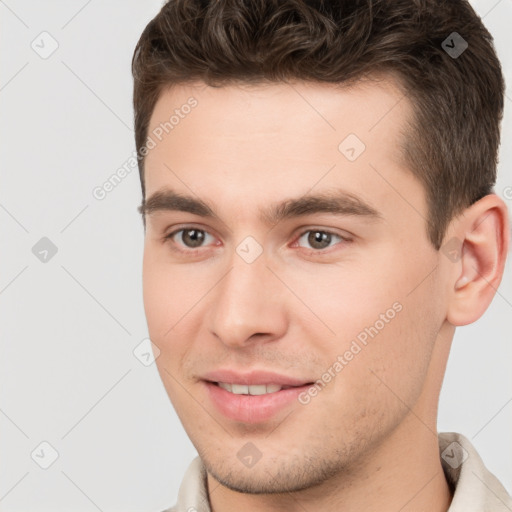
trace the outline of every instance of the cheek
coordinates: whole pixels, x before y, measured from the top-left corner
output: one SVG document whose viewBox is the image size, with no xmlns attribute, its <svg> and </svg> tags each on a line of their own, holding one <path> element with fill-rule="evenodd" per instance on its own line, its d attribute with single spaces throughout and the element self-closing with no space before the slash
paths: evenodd
<svg viewBox="0 0 512 512">
<path fill-rule="evenodd" d="M 175 381 L 164 369 L 177 378 L 182 372 L 183 362 L 189 352 L 194 350 L 194 341 L 198 338 L 197 331 L 201 326 L 195 317 L 200 303 L 211 285 L 206 274 L 201 275 L 193 266 L 170 264 L 167 254 L 161 248 L 147 247 L 144 252 L 143 265 L 143 300 L 149 336 L 152 341 L 160 350 L 160 354 L 156 361 L 162 379 L 169 391 L 176 385 Z"/>
<path fill-rule="evenodd" d="M 175 379 L 179 377 L 178 369 L 183 358 L 185 347 L 180 347 L 179 340 L 187 338 L 183 336 L 177 336 L 180 326 L 179 320 L 183 313 L 176 290 L 180 290 L 182 285 L 179 281 L 179 275 L 173 275 L 169 265 L 165 265 L 153 252 L 145 249 L 143 261 L 143 300 L 149 336 L 152 342 L 159 348 L 160 352 L 155 362 L 163 384 L 172 403 L 179 402 L 180 397 L 179 388 Z"/>
<path fill-rule="evenodd" d="M 340 376 L 335 378 L 335 384 L 327 394 L 345 395 L 350 388 L 364 390 L 364 395 L 379 408 L 379 401 L 397 400 L 392 391 L 404 399 L 413 400 L 418 396 L 426 376 L 431 353 L 441 318 L 438 304 L 435 281 L 425 277 L 434 265 L 424 261 L 419 261 L 413 265 L 396 254 L 380 251 L 380 261 L 376 260 L 371 265 L 355 263 L 345 266 L 318 266 L 313 274 L 305 279 L 302 271 L 301 278 L 291 273 L 285 278 L 299 297 L 303 297 L 316 319 L 308 312 L 307 326 L 315 343 L 314 350 L 318 353 L 322 352 L 326 365 L 325 370 Z M 320 326 L 325 335 L 315 337 L 311 325 Z M 340 355 L 343 359 L 342 363 L 333 368 Z"/>
<path fill-rule="evenodd" d="M 376 334 L 370 331 L 360 330 L 358 325 L 352 324 L 347 328 L 356 335 L 343 334 L 337 338 L 336 345 L 325 343 L 322 349 L 326 352 L 324 374 L 319 376 L 320 380 L 326 383 L 306 407 L 308 414 L 322 418 L 325 430 L 323 434 L 343 439 L 349 445 L 359 439 L 367 439 L 380 432 L 385 432 L 397 424 L 417 401 L 422 391 L 428 370 L 430 341 L 426 330 L 418 330 L 418 324 L 405 307 Z M 364 344 L 357 337 L 357 332 L 367 334 Z M 372 327 L 373 323 L 367 323 L 366 328 Z"/>
<path fill-rule="evenodd" d="M 153 254 L 146 246 L 143 259 L 143 299 L 146 318 L 151 339 L 155 342 L 165 333 L 161 332 L 167 320 L 169 312 L 172 311 L 172 300 L 169 293 L 168 282 L 168 276 Z"/>
<path fill-rule="evenodd" d="M 172 375 L 176 374 L 174 367 L 181 359 L 179 341 L 188 338 L 182 334 L 177 335 L 186 323 L 181 320 L 189 308 L 179 291 L 187 288 L 182 281 L 179 272 L 173 271 L 171 266 L 163 264 L 149 252 L 145 252 L 143 266 L 143 298 L 145 313 L 149 336 L 152 341 L 161 350 L 156 362 L 165 383 L 170 377 L 159 366 L 165 367 Z"/>
<path fill-rule="evenodd" d="M 374 315 L 354 339 L 364 333 L 365 344 L 359 343 L 361 350 L 346 369 L 345 382 L 362 390 L 362 395 L 368 397 L 368 405 L 376 411 L 381 410 L 383 415 L 388 411 L 403 412 L 404 404 L 412 407 L 419 397 L 426 382 L 440 318 L 432 287 L 427 284 L 423 290 L 408 295 L 410 288 L 400 293 L 389 294 L 390 299 L 398 299 L 400 311 L 395 311 L 388 323 L 375 321 L 379 317 Z"/>
<path fill-rule="evenodd" d="M 194 277 L 189 275 L 184 267 L 170 264 L 164 250 L 156 248 L 149 244 L 145 247 L 143 261 L 143 298 L 146 317 L 150 333 L 156 340 L 161 340 L 171 335 L 175 325 L 179 325 L 179 321 L 193 306 L 201 295 L 201 291 L 197 285 L 197 281 Z"/>
<path fill-rule="evenodd" d="M 365 328 L 369 328 L 377 322 L 378 331 L 392 322 L 399 316 L 396 309 L 400 307 L 404 277 L 400 274 L 392 276 L 393 269 L 383 263 L 369 265 L 362 261 L 354 261 L 348 259 L 342 263 L 336 264 L 291 266 L 281 270 L 282 280 L 287 283 L 304 305 L 297 303 L 297 310 L 305 313 L 300 315 L 291 313 L 293 320 L 317 326 L 318 330 L 316 337 L 321 336 L 332 346 L 341 350 L 347 342 L 354 338 L 360 333 L 364 336 Z M 385 325 L 380 318 L 384 314 Z"/>
</svg>

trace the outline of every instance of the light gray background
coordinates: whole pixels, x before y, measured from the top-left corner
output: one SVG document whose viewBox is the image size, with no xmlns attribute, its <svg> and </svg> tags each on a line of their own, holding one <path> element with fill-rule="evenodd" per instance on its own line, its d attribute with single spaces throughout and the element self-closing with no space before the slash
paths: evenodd
<svg viewBox="0 0 512 512">
<path fill-rule="evenodd" d="M 163 5 L 156 1 L 36 1 L 0 0 L 1 29 L 0 120 L 0 303 L 1 311 L 0 378 L 0 511 L 159 511 L 174 504 L 182 475 L 195 453 L 168 399 L 154 364 L 146 367 L 132 352 L 148 335 L 143 309 L 141 274 L 144 229 L 136 209 L 141 199 L 138 173 L 135 168 L 103 201 L 93 198 L 92 189 L 101 185 L 134 154 L 131 63 L 132 51 L 144 27 Z M 490 308 L 478 323 L 457 330 L 440 401 L 439 431 L 460 431 L 473 442 L 489 469 L 512 491 L 512 347 L 509 320 L 512 314 L 512 273 L 509 259 L 505 278 Z M 471 2 L 494 36 L 508 84 L 499 180 L 495 191 L 512 204 L 512 159 L 512 0 L 481 0 Z M 59 251 L 45 263 L 36 258 L 31 248 L 43 237 L 49 238 Z M 40 52 L 51 50 L 51 39 L 42 32 L 47 31 L 58 44 L 57 50 L 45 60 L 30 46 L 34 40 Z M 49 462 L 52 452 L 41 441 L 52 445 L 60 457 L 45 471 L 37 463 Z"/>
</svg>

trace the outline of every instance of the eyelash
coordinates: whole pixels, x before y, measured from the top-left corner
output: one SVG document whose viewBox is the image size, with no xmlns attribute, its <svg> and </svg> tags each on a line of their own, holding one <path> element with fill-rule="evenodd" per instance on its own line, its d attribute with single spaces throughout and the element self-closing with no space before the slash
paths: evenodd
<svg viewBox="0 0 512 512">
<path fill-rule="evenodd" d="M 294 244 L 298 242 L 305 234 L 312 232 L 318 232 L 330 235 L 334 237 L 338 237 L 342 242 L 351 242 L 350 238 L 341 235 L 325 229 L 310 228 L 302 231 L 295 240 Z M 177 234 L 189 230 L 196 230 L 211 235 L 206 230 L 191 226 L 187 226 L 173 231 L 167 235 L 164 236 L 164 241 L 171 240 Z M 173 247 L 174 250 L 183 254 L 191 255 L 195 255 L 205 247 L 201 247 L 194 249 L 181 249 Z M 305 249 L 309 255 L 322 255 L 327 254 L 332 247 L 324 249 Z"/>
</svg>

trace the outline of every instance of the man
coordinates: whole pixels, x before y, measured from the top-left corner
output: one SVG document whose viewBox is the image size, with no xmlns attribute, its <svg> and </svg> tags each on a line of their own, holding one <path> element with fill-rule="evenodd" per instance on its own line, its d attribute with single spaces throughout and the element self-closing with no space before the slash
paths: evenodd
<svg viewBox="0 0 512 512">
<path fill-rule="evenodd" d="M 156 363 L 168 395 L 198 454 L 184 477 L 174 511 L 358 511 L 471 512 L 512 510 L 512 500 L 500 482 L 487 470 L 469 440 L 457 433 L 437 433 L 436 422 L 439 394 L 455 328 L 476 321 L 487 309 L 501 280 L 509 244 L 507 208 L 493 192 L 504 95 L 503 77 L 489 33 L 466 1 L 454 1 L 170 0 L 144 30 L 133 57 L 135 127 L 142 185 L 145 238 L 143 277 L 145 311 L 151 340 L 160 352 Z"/>
</svg>

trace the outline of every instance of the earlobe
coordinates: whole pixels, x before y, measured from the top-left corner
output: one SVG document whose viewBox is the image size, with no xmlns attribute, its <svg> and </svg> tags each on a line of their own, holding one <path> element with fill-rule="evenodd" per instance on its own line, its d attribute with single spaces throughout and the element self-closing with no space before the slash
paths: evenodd
<svg viewBox="0 0 512 512">
<path fill-rule="evenodd" d="M 507 206 L 496 194 L 489 194 L 469 207 L 457 222 L 456 228 L 457 236 L 462 242 L 460 261 L 453 273 L 454 282 L 447 313 L 447 319 L 452 325 L 460 326 L 472 323 L 482 316 L 494 297 L 502 278 L 509 245 L 509 226 Z"/>
</svg>

